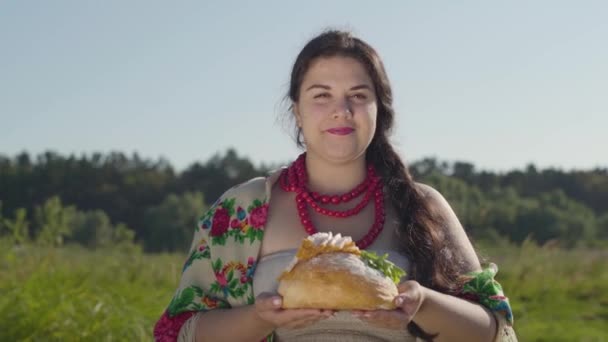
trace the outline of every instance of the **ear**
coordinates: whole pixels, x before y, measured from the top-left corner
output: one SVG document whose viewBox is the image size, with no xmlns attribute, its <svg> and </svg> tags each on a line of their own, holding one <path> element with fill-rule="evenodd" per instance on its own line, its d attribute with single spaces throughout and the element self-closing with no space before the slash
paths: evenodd
<svg viewBox="0 0 608 342">
<path fill-rule="evenodd" d="M 292 110 L 295 117 L 297 126 L 300 128 L 302 127 L 302 122 L 300 113 L 298 108 L 298 104 L 296 103 L 294 103 L 292 107 Z"/>
</svg>

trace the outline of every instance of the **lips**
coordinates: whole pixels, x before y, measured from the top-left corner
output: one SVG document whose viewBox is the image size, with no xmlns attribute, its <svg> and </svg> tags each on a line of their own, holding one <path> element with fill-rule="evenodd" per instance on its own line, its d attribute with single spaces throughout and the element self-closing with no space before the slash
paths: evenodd
<svg viewBox="0 0 608 342">
<path fill-rule="evenodd" d="M 353 128 L 347 127 L 335 127 L 337 128 L 332 128 L 327 130 L 327 132 L 332 134 L 339 135 L 347 135 L 353 132 L 354 130 Z"/>
</svg>

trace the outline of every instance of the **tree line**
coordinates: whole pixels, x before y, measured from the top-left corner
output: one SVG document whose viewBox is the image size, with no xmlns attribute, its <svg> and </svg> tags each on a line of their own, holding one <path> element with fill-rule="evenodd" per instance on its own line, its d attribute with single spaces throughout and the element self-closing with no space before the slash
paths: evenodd
<svg viewBox="0 0 608 342">
<path fill-rule="evenodd" d="M 136 152 L 129 156 L 120 152 L 65 156 L 49 151 L 31 157 L 26 151 L 12 157 L 0 155 L 0 235 L 14 240 L 17 244 L 32 241 L 43 244 L 58 245 L 75 242 L 92 248 L 135 242 L 150 252 L 187 250 L 197 218 L 228 188 L 254 177 L 264 175 L 279 165 L 254 165 L 247 157 L 241 156 L 232 148 L 223 153 L 219 153 L 203 163 L 197 162 L 177 173 L 168 161 L 141 158 Z M 555 241 L 564 247 L 605 245 L 608 238 L 608 169 L 565 171 L 557 169 L 538 170 L 531 164 L 525 169 L 501 173 L 476 170 L 474 164 L 463 162 L 446 163 L 433 158 L 427 158 L 410 163 L 409 167 L 416 180 L 431 185 L 441 192 L 453 207 L 472 239 L 507 239 L 517 243 L 530 238 L 540 243 Z"/>
</svg>

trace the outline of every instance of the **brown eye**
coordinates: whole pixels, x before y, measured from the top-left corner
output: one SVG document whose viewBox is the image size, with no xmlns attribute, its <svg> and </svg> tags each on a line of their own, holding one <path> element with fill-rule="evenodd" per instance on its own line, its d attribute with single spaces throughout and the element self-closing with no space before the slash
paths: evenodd
<svg viewBox="0 0 608 342">
<path fill-rule="evenodd" d="M 352 97 L 358 100 L 366 100 L 367 98 L 367 96 L 366 95 L 362 93 L 360 93 L 352 95 Z"/>
<path fill-rule="evenodd" d="M 329 93 L 321 93 L 314 96 L 315 99 L 319 98 L 323 99 L 321 98 L 329 98 L 330 94 L 329 96 Z"/>
</svg>

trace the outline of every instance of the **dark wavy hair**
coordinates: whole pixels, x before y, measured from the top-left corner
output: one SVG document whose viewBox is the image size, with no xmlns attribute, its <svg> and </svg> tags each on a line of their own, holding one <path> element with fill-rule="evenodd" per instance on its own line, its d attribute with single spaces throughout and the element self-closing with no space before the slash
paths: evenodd
<svg viewBox="0 0 608 342">
<path fill-rule="evenodd" d="M 442 220 L 432 205 L 426 200 L 425 196 L 415 184 L 411 174 L 389 141 L 389 136 L 393 127 L 395 114 L 393 107 L 393 97 L 390 83 L 383 64 L 378 54 L 370 45 L 348 32 L 336 30 L 328 30 L 315 37 L 306 44 L 297 57 L 292 70 L 287 97 L 291 104 L 290 110 L 293 114 L 293 105 L 298 102 L 301 84 L 306 73 L 312 62 L 318 58 L 339 56 L 354 58 L 363 65 L 374 83 L 378 107 L 376 132 L 366 152 L 366 162 L 372 163 L 382 177 L 390 202 L 394 207 L 399 219 L 398 233 L 400 237 L 400 249 L 411 261 L 410 278 L 417 281 L 424 286 L 444 293 L 455 294 L 462 286 L 462 256 L 458 255 L 442 232 Z M 436 335 L 428 334 L 412 321 L 407 328 L 413 335 L 431 342 Z M 304 148 L 301 129 L 295 126 L 295 139 L 298 146 Z"/>
</svg>

